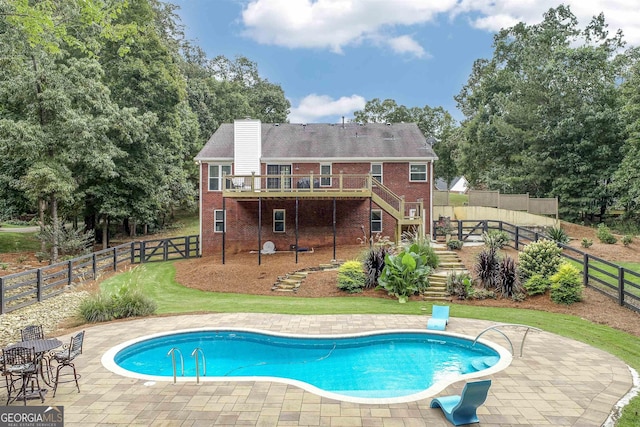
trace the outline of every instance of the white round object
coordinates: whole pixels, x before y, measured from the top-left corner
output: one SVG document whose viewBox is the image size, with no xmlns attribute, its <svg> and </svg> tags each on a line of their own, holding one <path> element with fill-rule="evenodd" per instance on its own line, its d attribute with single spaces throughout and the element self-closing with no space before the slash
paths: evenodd
<svg viewBox="0 0 640 427">
<path fill-rule="evenodd" d="M 263 245 L 263 251 L 264 253 L 275 252 L 275 244 L 271 241 L 266 241 Z"/>
</svg>

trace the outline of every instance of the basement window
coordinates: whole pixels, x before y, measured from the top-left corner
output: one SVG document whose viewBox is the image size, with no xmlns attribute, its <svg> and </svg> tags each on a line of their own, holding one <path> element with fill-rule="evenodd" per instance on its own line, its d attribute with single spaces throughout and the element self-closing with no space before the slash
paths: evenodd
<svg viewBox="0 0 640 427">
<path fill-rule="evenodd" d="M 286 229 L 286 210 L 282 209 L 273 209 L 273 233 L 284 233 Z"/>
</svg>

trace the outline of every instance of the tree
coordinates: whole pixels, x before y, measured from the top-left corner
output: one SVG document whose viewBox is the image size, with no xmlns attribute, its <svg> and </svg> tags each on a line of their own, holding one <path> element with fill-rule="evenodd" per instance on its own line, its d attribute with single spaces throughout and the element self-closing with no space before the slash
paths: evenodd
<svg viewBox="0 0 640 427">
<path fill-rule="evenodd" d="M 451 115 L 441 107 L 432 108 L 427 105 L 423 108 L 417 107 L 408 108 L 403 105 L 398 105 L 395 100 L 389 99 L 381 101 L 378 97 L 366 102 L 364 109 L 354 112 L 354 121 L 362 123 L 388 123 L 415 122 L 425 137 L 434 142 L 433 148 L 439 159 L 435 164 L 435 175 L 449 182 L 459 174 L 455 159 L 458 140 L 457 124 Z"/>
<path fill-rule="evenodd" d="M 464 141 L 460 149 L 460 163 L 472 185 L 489 187 L 506 193 L 525 192 L 538 197 L 560 197 L 560 213 L 567 219 L 602 213 L 612 203 L 613 193 L 609 183 L 620 159 L 620 147 L 624 132 L 619 114 L 620 109 L 617 83 L 623 62 L 618 50 L 624 45 L 621 32 L 609 37 L 603 15 L 595 17 L 584 30 L 580 30 L 576 19 L 568 7 L 560 6 L 545 13 L 543 23 L 529 26 L 522 23 L 500 31 L 495 37 L 493 59 L 476 61 L 468 82 L 456 99 L 466 118 L 463 122 Z"/>
</svg>

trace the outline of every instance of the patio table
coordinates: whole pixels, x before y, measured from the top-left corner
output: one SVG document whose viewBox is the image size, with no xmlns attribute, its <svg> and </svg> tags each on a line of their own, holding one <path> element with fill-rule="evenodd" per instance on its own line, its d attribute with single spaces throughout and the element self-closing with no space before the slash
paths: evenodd
<svg viewBox="0 0 640 427">
<path fill-rule="evenodd" d="M 61 346 L 64 343 L 56 338 L 51 338 L 47 339 L 42 339 L 23 341 L 7 346 L 6 349 L 20 347 L 33 348 L 40 363 L 38 367 L 39 368 L 40 376 L 47 386 L 52 387 L 49 365 L 47 358 L 47 368 L 46 370 L 47 374 L 45 377 L 45 370 L 43 366 L 43 360 L 45 359 L 45 355 L 50 351 Z"/>
</svg>

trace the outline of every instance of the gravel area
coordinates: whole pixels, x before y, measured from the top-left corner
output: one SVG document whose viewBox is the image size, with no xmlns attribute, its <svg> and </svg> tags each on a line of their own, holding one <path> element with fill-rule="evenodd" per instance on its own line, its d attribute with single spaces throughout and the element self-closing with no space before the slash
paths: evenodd
<svg viewBox="0 0 640 427">
<path fill-rule="evenodd" d="M 71 290 L 63 293 L 56 296 L 9 313 L 0 315 L 0 346 L 5 346 L 20 341 L 20 330 L 28 325 L 35 324 L 42 324 L 45 334 L 49 335 L 59 330 L 59 324 L 64 321 L 76 316 L 79 307 L 83 299 L 90 295 L 88 291 Z"/>
</svg>

